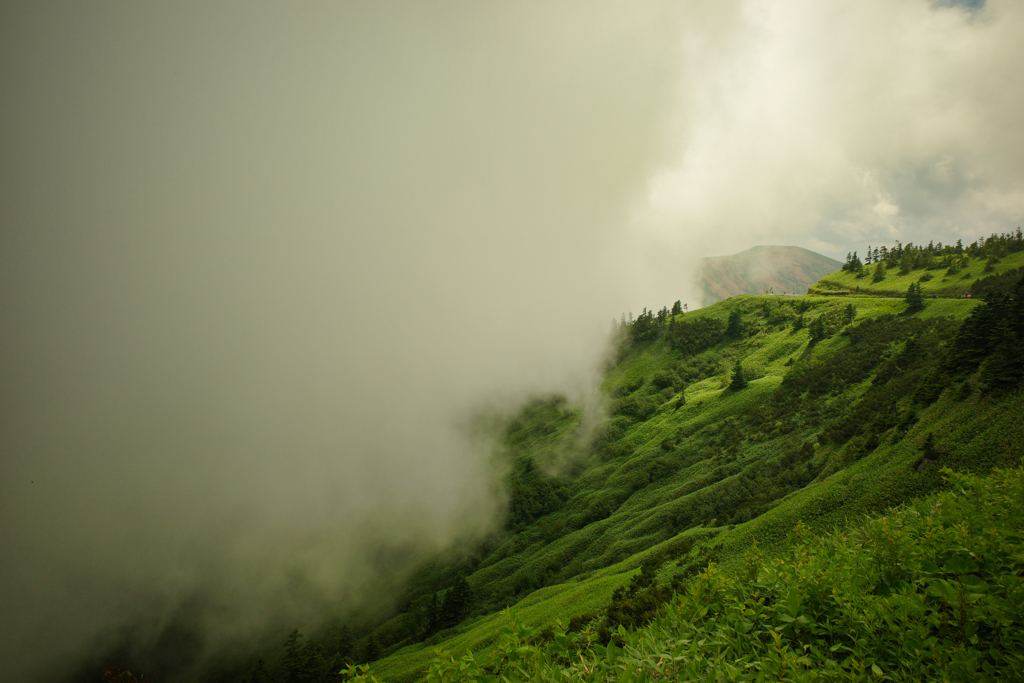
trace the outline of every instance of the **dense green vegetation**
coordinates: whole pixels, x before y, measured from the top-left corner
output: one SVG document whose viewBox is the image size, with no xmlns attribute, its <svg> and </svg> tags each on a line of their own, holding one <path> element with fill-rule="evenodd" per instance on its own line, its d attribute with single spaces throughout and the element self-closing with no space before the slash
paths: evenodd
<svg viewBox="0 0 1024 683">
<path fill-rule="evenodd" d="M 688 314 L 678 303 L 621 323 L 619 349 L 602 385 L 608 415 L 592 434 L 579 407 L 558 396 L 537 398 L 506 423 L 500 445 L 510 509 L 503 527 L 479 543 L 426 563 L 407 581 L 390 617 L 341 620 L 304 638 L 296 629 L 282 647 L 267 649 L 239 672 L 216 680 L 311 682 L 375 675 L 389 681 L 470 678 L 494 675 L 555 677 L 722 676 L 729 680 L 851 678 L 876 674 L 915 681 L 899 630 L 920 635 L 916 643 L 939 678 L 969 671 L 1005 676 L 1020 671 L 1011 626 L 1021 620 L 1020 566 L 1005 559 L 1020 530 L 996 507 L 968 509 L 960 497 L 931 498 L 882 521 L 863 522 L 870 516 L 948 488 L 940 469 L 982 473 L 1019 464 L 1024 421 L 1022 342 L 1024 338 L 1024 283 L 1016 269 L 1024 262 L 1019 233 L 966 247 L 904 246 L 868 262 L 888 269 L 873 289 L 852 254 L 845 270 L 818 283 L 823 292 L 844 277 L 859 283 L 860 295 L 795 297 L 739 296 Z M 978 568 L 956 572 L 942 549 L 920 544 L 922 529 L 958 529 L 951 515 L 963 515 L 972 536 L 961 541 L 979 544 Z M 928 271 L 955 257 L 964 272 L 991 270 L 970 286 L 988 299 L 935 298 Z M 969 575 L 984 583 L 970 609 L 982 610 L 971 633 L 942 587 Z M 952 477 L 955 486 L 1005 492 L 1018 475 L 1002 473 L 998 479 Z M 374 674 L 348 667 L 372 661 Z M 438 646 L 454 654 L 437 659 Z"/>
<path fill-rule="evenodd" d="M 676 593 L 650 625 L 640 629 L 619 628 L 614 640 L 605 642 L 588 629 L 573 631 L 559 621 L 548 635 L 526 626 L 510 611 L 493 656 L 484 662 L 468 652 L 460 657 L 439 650 L 429 670 L 428 681 L 702 681 L 935 680 L 958 681 L 1024 680 L 1024 470 L 998 470 L 991 476 L 957 475 L 947 470 L 953 490 L 923 499 L 845 530 L 814 539 L 802 524 L 792 529 L 788 550 L 769 561 L 755 543 L 745 554 L 741 565 L 726 571 L 712 564 Z M 366 671 L 351 671 L 355 680 L 367 680 Z"/>
</svg>

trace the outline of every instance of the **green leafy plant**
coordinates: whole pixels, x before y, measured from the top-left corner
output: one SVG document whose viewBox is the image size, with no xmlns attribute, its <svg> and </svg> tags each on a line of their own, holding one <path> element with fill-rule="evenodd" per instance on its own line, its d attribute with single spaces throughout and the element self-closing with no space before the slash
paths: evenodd
<svg viewBox="0 0 1024 683">
<path fill-rule="evenodd" d="M 648 625 L 641 628 L 618 627 L 605 646 L 588 632 L 566 632 L 559 622 L 546 639 L 540 639 L 508 610 L 497 652 L 483 663 L 470 652 L 459 658 L 440 650 L 426 675 L 431 683 L 466 681 L 630 681 L 683 680 L 769 681 L 788 680 L 912 681 L 929 680 L 990 681 L 1021 680 L 1024 668 L 1024 471 L 1015 468 L 984 477 L 945 471 L 952 489 L 863 522 L 855 528 L 814 538 L 798 526 L 790 548 L 781 556 L 769 559 L 755 545 L 741 567 L 731 571 L 712 564 L 685 585 Z M 640 573 L 640 583 L 650 580 L 650 571 Z"/>
</svg>

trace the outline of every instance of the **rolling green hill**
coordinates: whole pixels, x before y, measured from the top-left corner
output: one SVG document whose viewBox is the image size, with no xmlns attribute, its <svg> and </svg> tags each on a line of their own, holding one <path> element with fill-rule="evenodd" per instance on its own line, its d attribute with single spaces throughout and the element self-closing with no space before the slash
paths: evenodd
<svg viewBox="0 0 1024 683">
<path fill-rule="evenodd" d="M 911 283 L 920 283 L 923 295 L 927 297 L 956 298 L 971 294 L 973 298 L 983 298 L 987 288 L 983 281 L 991 276 L 1004 274 L 1017 275 L 1024 266 L 1024 251 L 1004 255 L 997 263 L 990 263 L 988 258 L 966 256 L 954 265 L 943 265 L 943 261 L 936 261 L 932 267 L 912 268 L 903 273 L 898 268 L 888 268 L 883 280 L 873 281 L 877 266 L 869 265 L 858 271 L 845 270 L 827 275 L 812 287 L 810 293 L 821 295 L 861 295 L 903 297 Z"/>
<path fill-rule="evenodd" d="M 889 557 L 881 540 L 850 545 L 849 538 L 882 538 L 872 516 L 950 488 L 944 469 L 982 473 L 1018 466 L 1024 453 L 1024 282 L 1018 269 L 1024 249 L 1018 237 L 969 247 L 943 267 L 936 251 L 900 253 L 887 276 L 872 284 L 871 267 L 848 260 L 843 272 L 823 278 L 807 297 L 741 295 L 685 315 L 644 315 L 620 329 L 619 351 L 602 384 L 608 414 L 591 440 L 581 439 L 582 410 L 558 396 L 538 397 L 506 424 L 500 454 L 508 463 L 509 516 L 504 528 L 472 549 L 427 564 L 409 581 L 394 616 L 355 633 L 355 646 L 333 655 L 337 632 L 314 634 L 303 655 L 304 680 L 331 680 L 339 661 L 372 661 L 372 674 L 352 670 L 348 676 L 412 683 L 433 668 L 436 680 L 478 680 L 509 671 L 510 680 L 570 678 L 630 681 L 644 672 L 666 673 L 664 656 L 649 649 L 659 641 L 684 669 L 745 681 L 786 670 L 847 680 L 876 676 L 872 666 L 903 667 L 902 680 L 915 680 L 907 664 L 930 646 L 936 671 L 965 671 L 961 679 L 1013 670 L 1014 631 L 1024 627 L 1024 566 L 1018 551 L 982 549 L 987 534 L 1018 546 L 1024 531 L 1012 500 L 996 511 L 960 510 L 939 526 L 952 529 L 974 515 L 988 515 L 961 545 L 981 544 L 973 561 L 989 569 L 965 571 L 992 588 L 973 592 L 1001 601 L 968 627 L 966 606 L 955 612 L 955 593 L 965 580 L 923 558 L 907 565 Z M 857 639 L 854 621 L 892 608 L 891 602 L 865 603 L 861 611 L 828 602 L 829 589 L 852 605 L 861 598 L 859 547 L 870 560 L 873 595 L 905 594 L 921 615 L 900 617 L 921 636 L 917 655 L 890 654 L 898 638 L 868 646 Z M 815 578 L 830 557 L 798 550 L 820 545 L 849 559 L 847 584 L 825 585 Z M 917 559 L 928 555 L 919 529 L 891 541 Z M 820 619 L 839 619 L 828 638 L 798 619 L 816 610 Z M 1019 491 L 998 479 L 956 480 L 979 490 Z M 926 297 L 918 310 L 894 294 L 919 282 Z M 695 653 L 682 633 L 720 643 Z M 959 297 L 961 282 L 988 296 L 987 302 Z M 273 665 L 264 680 L 290 680 L 287 666 Z M 732 596 L 728 604 L 700 597 L 705 589 Z M 878 590 L 891 565 L 905 572 Z M 901 511 L 902 529 L 926 523 Z M 765 615 L 757 631 L 742 630 Z M 699 615 L 705 631 L 691 631 Z M 438 659 L 439 648 L 456 658 Z"/>
</svg>

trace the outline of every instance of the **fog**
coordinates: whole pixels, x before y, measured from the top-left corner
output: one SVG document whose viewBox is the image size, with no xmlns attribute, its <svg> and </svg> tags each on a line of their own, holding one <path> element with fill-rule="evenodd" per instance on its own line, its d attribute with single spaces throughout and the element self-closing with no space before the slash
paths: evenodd
<svg viewBox="0 0 1024 683">
<path fill-rule="evenodd" d="M 367 600 L 381 600 L 380 570 L 485 534 L 501 523 L 503 499 L 489 435 L 466 427 L 480 411 L 510 411 L 529 395 L 559 392 L 593 407 L 612 317 L 681 300 L 695 307 L 698 259 L 766 243 L 804 246 L 836 258 L 873 243 L 965 239 L 1016 228 L 1024 212 L 1021 56 L 1024 8 L 1012 1 L 962 5 L 921 2 L 718 2 L 700 3 L 517 3 L 507 8 L 471 3 L 4 4 L 0 11 L 0 634 L 3 681 L 60 676 L 126 626 L 141 640 L 155 637 L 185 606 L 202 635 L 196 656 Z"/>
</svg>

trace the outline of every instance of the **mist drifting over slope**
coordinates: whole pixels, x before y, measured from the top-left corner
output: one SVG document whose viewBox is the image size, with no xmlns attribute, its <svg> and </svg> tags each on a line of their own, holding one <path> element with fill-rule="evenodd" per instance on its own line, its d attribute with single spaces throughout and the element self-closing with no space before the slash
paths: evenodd
<svg viewBox="0 0 1024 683">
<path fill-rule="evenodd" d="M 500 520 L 501 504 L 486 440 L 472 439 L 463 426 L 480 406 L 511 406 L 532 392 L 592 393 L 610 320 L 621 311 L 696 299 L 698 258 L 763 242 L 799 244 L 836 257 L 873 241 L 966 238 L 1017 226 L 1024 206 L 1019 40 L 1024 36 L 1021 7 L 1006 1 L 970 8 L 907 1 L 823 7 L 811 2 L 650 4 L 520 4 L 504 10 L 470 3 L 174 6 L 8 4 L 0 12 L 0 173 L 0 387 L 0 656 L 4 680 L 61 673 L 110 630 L 145 620 L 144 638 L 198 600 L 199 651 L 311 618 L 326 605 L 359 599 L 386 551 L 407 556 L 481 534 Z"/>
</svg>

